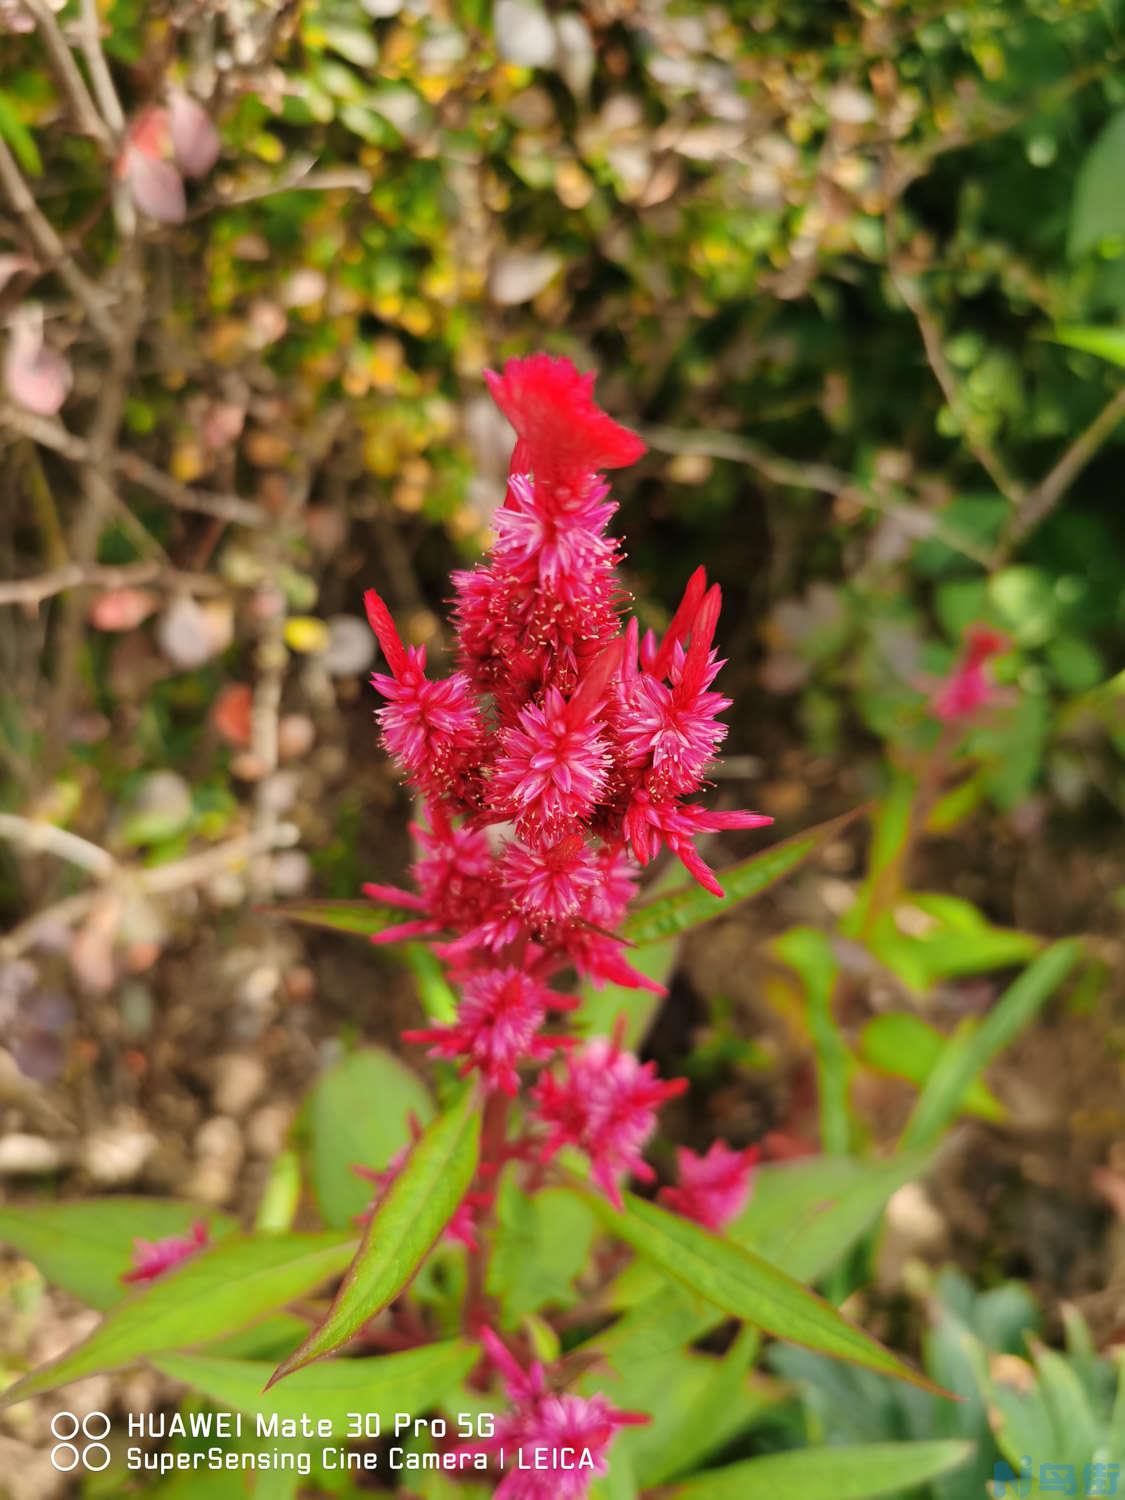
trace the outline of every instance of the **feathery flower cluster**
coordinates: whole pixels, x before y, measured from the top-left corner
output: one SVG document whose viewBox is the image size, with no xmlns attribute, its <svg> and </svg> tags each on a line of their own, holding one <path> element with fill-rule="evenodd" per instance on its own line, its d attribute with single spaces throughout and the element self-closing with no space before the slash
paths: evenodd
<svg viewBox="0 0 1125 1500">
<path fill-rule="evenodd" d="M 138 1238 L 134 1240 L 132 1267 L 119 1278 L 124 1284 L 145 1283 L 155 1280 L 208 1246 L 210 1233 L 204 1220 L 196 1220 L 187 1234 L 167 1236 L 157 1241 L 151 1242 Z"/>
<path fill-rule="evenodd" d="M 483 564 L 453 576 L 460 667 L 442 681 L 427 677 L 425 648 L 405 646 L 382 599 L 372 590 L 364 600 L 388 670 L 372 679 L 386 703 L 377 711 L 384 744 L 422 800 L 413 892 L 371 883 L 366 894 L 409 915 L 375 940 L 430 939 L 462 995 L 455 1022 L 407 1034 L 480 1077 L 488 1090 L 515 1095 L 521 1066 L 542 1064 L 563 1049 L 563 1070 L 544 1074 L 529 1097 L 543 1161 L 569 1143 L 588 1154 L 595 1179 L 616 1203 L 624 1175 L 651 1176 L 641 1153 L 655 1126 L 657 1108 L 684 1085 L 663 1082 L 616 1042 L 597 1038 L 575 1051 L 573 1038 L 543 1028 L 578 1002 L 551 987 L 567 969 L 592 982 L 658 989 L 631 966 L 617 930 L 634 893 L 638 869 L 667 847 L 706 889 L 721 895 L 721 886 L 694 846 L 699 833 L 769 823 L 757 813 L 708 811 L 693 799 L 727 730 L 718 717 L 730 703 L 712 687 L 722 663 L 713 647 L 721 594 L 697 569 L 662 640 L 622 623 L 621 552 L 606 530 L 615 510 L 601 472 L 636 461 L 645 445 L 595 405 L 592 375 L 581 375 L 569 361 L 536 354 L 487 377 L 491 393 L 517 433 L 505 501 L 495 517 L 495 543 Z"/>
<path fill-rule="evenodd" d="M 646 1424 L 650 1418 L 642 1414 L 618 1411 L 599 1393 L 589 1397 L 551 1391 L 543 1365 L 534 1361 L 525 1372 L 490 1328 L 481 1329 L 480 1338 L 490 1361 L 500 1374 L 513 1410 L 498 1419 L 492 1438 L 462 1448 L 462 1452 L 502 1453 L 511 1468 L 495 1491 L 495 1500 L 583 1500 L 594 1478 L 607 1472 L 607 1453 L 619 1427 Z M 550 1456 L 550 1467 L 532 1468 L 537 1453 Z M 573 1458 L 569 1467 L 562 1467 L 563 1454 L 582 1456 L 582 1463 Z M 526 1468 L 518 1467 L 521 1451 L 525 1456 Z"/>
</svg>

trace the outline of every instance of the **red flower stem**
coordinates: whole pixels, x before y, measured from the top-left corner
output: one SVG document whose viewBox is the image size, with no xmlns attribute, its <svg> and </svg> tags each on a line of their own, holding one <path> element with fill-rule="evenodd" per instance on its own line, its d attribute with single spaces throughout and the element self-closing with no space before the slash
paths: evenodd
<svg viewBox="0 0 1125 1500">
<path fill-rule="evenodd" d="M 468 1252 L 467 1284 L 464 1311 L 464 1329 L 468 1337 L 475 1338 L 481 1328 L 490 1322 L 486 1285 L 493 1216 L 492 1197 L 496 1179 L 505 1159 L 509 1097 L 501 1092 L 493 1091 L 487 1097 L 483 1111 L 481 1156 L 473 1189 L 488 1191 L 489 1204 L 481 1213 L 477 1224 L 476 1247 Z"/>
</svg>

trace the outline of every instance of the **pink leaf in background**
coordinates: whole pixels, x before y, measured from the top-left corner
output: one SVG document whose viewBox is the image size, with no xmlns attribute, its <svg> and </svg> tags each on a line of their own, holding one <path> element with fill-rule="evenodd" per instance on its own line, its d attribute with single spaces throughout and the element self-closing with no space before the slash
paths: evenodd
<svg viewBox="0 0 1125 1500">
<path fill-rule="evenodd" d="M 42 311 L 37 305 L 21 308 L 14 320 L 4 358 L 4 383 L 9 394 L 18 405 L 38 415 L 51 416 L 57 413 L 64 403 L 73 383 L 73 373 L 67 360 L 61 353 L 44 342 Z"/>
<path fill-rule="evenodd" d="M 187 94 L 177 90 L 171 93 L 168 117 L 175 160 L 181 171 L 188 177 L 197 178 L 205 176 L 214 166 L 221 149 L 220 137 L 206 111 L 196 100 Z"/>
<path fill-rule="evenodd" d="M 176 224 L 183 222 L 186 216 L 186 200 L 183 181 L 176 167 L 171 162 L 152 156 L 133 144 L 125 149 L 122 174 L 128 186 L 134 204 L 140 211 L 158 222 Z"/>
<path fill-rule="evenodd" d="M 91 624 L 97 629 L 109 632 L 124 632 L 134 629 L 153 613 L 159 602 L 158 597 L 150 591 L 124 586 L 103 592 L 91 603 L 88 617 Z"/>
</svg>

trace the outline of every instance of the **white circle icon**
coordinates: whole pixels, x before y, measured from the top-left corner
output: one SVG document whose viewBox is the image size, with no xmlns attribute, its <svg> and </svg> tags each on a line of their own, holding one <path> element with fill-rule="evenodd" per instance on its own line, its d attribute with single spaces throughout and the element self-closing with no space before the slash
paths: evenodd
<svg viewBox="0 0 1125 1500">
<path fill-rule="evenodd" d="M 57 1472 L 69 1473 L 81 1466 L 89 1472 L 101 1472 L 109 1466 L 111 1455 L 109 1447 L 100 1440 L 109 1434 L 111 1426 L 110 1416 L 103 1412 L 91 1412 L 81 1419 L 73 1412 L 62 1411 L 55 1414 L 50 1423 L 51 1434 L 58 1440 L 50 1450 L 50 1462 Z M 80 1432 L 86 1441 L 81 1448 L 73 1441 Z"/>
</svg>

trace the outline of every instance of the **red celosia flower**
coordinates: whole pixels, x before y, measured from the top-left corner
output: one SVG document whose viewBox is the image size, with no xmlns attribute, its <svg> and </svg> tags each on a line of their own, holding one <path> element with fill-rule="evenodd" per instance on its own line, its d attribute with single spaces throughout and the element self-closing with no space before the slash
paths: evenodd
<svg viewBox="0 0 1125 1500">
<path fill-rule="evenodd" d="M 152 1243 L 139 1238 L 134 1240 L 132 1267 L 120 1277 L 124 1283 L 146 1283 L 156 1279 L 209 1245 L 209 1230 L 205 1221 L 196 1219 L 187 1235 L 170 1235 Z"/>
<path fill-rule="evenodd" d="M 461 1453 L 502 1453 L 506 1474 L 495 1492 L 495 1500 L 584 1500 L 594 1478 L 608 1471 L 607 1453 L 619 1427 L 648 1423 L 647 1415 L 616 1410 L 600 1393 L 589 1397 L 551 1391 L 543 1365 L 534 1361 L 525 1372 L 496 1335 L 489 1328 L 482 1328 L 479 1336 L 489 1358 L 499 1372 L 513 1409 L 497 1419 L 493 1435 L 485 1441 L 463 1446 Z M 576 1456 L 588 1450 L 593 1467 L 577 1467 Z M 545 1455 L 548 1468 L 536 1467 L 536 1451 Z"/>
<path fill-rule="evenodd" d="M 932 706 L 935 715 L 944 722 L 951 723 L 971 718 L 993 699 L 994 688 L 984 669 L 988 660 L 1008 647 L 1009 641 L 1002 633 L 984 625 L 974 625 L 966 632 L 962 655 L 952 674 L 943 682 L 933 697 Z"/>
<path fill-rule="evenodd" d="M 413 891 L 368 884 L 367 895 L 405 910 L 409 919 L 378 934 L 376 941 L 428 937 L 463 995 L 455 1022 L 412 1034 L 500 1091 L 515 1092 L 521 1065 L 543 1061 L 569 1039 L 542 1034 L 548 1015 L 574 1004 L 548 986 L 567 968 L 593 982 L 662 989 L 632 967 L 619 929 L 642 866 L 668 848 L 709 891 L 722 891 L 694 844 L 699 835 L 722 829 L 757 827 L 771 820 L 753 812 L 709 811 L 694 801 L 727 731 L 720 717 L 730 703 L 713 686 L 722 663 L 714 646 L 721 593 L 696 569 L 662 639 L 621 624 L 620 545 L 607 531 L 615 510 L 602 472 L 638 459 L 644 444 L 594 404 L 592 382 L 568 361 L 540 355 L 508 362 L 488 385 L 517 432 L 504 504 L 495 517 L 495 544 L 479 567 L 454 575 L 459 669 L 442 682 L 427 678 L 425 650 L 405 647 L 380 596 L 366 595 L 368 615 L 389 669 L 372 680 L 387 702 L 378 712 L 384 741 L 426 803 Z M 685 1085 L 667 1082 L 616 1043 L 600 1039 L 567 1056 L 557 1074 L 541 1077 L 533 1098 L 546 1131 L 544 1159 L 569 1142 L 589 1154 L 595 1179 L 617 1203 L 624 1175 L 652 1176 L 640 1153 L 655 1125 L 657 1107 Z"/>
<path fill-rule="evenodd" d="M 547 1058 L 562 1044 L 562 1038 L 538 1035 L 549 1011 L 573 1010 L 581 1003 L 577 998 L 555 993 L 519 967 L 485 971 L 466 981 L 455 1020 L 451 1025 L 403 1032 L 404 1040 L 432 1044 L 432 1055 L 462 1061 L 462 1074 L 478 1069 L 489 1088 L 515 1096 L 519 1083 L 516 1067 L 521 1062 Z"/>
<path fill-rule="evenodd" d="M 739 1215 L 749 1199 L 755 1170 L 760 1156 L 760 1147 L 752 1146 L 742 1151 L 733 1150 L 720 1141 L 715 1141 L 705 1155 L 700 1156 L 685 1147 L 677 1150 L 679 1185 L 662 1189 L 658 1196 L 668 1207 L 712 1230 L 719 1231 Z"/>
<path fill-rule="evenodd" d="M 652 1062 L 643 1064 L 632 1053 L 620 1049 L 619 1042 L 597 1037 L 564 1059 L 564 1076 L 544 1073 L 532 1093 L 537 1117 L 552 1129 L 541 1152 L 546 1161 L 565 1145 L 574 1145 L 590 1159 L 594 1178 L 617 1208 L 622 1207 L 620 1180 L 629 1173 L 647 1182 L 654 1174 L 640 1153 L 656 1127 L 656 1111 L 664 1102 L 686 1090 L 686 1080 L 661 1081 Z"/>
</svg>

